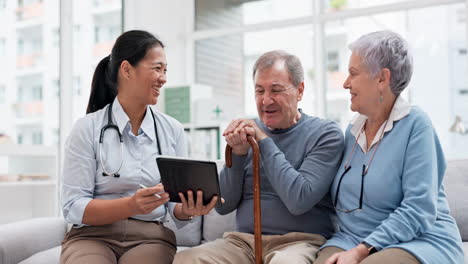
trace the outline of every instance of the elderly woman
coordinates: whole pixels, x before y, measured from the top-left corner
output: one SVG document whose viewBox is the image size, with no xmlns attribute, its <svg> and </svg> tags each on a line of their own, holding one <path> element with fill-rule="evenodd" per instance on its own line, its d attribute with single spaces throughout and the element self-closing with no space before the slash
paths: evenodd
<svg viewBox="0 0 468 264">
<path fill-rule="evenodd" d="M 346 130 L 345 138 L 345 151 L 341 165 L 331 189 L 332 196 L 338 219 L 339 231 L 322 247 L 314 264 L 393 263 L 433 263 L 438 264 L 463 263 L 463 253 L 461 239 L 455 221 L 450 215 L 442 181 L 446 166 L 442 149 L 435 131 L 428 116 L 419 108 L 410 106 L 400 95 L 410 81 L 413 67 L 407 44 L 398 34 L 388 31 L 381 31 L 364 35 L 349 46 L 352 52 L 349 64 L 349 75 L 343 86 L 351 92 L 351 110 L 359 113 Z"/>
</svg>

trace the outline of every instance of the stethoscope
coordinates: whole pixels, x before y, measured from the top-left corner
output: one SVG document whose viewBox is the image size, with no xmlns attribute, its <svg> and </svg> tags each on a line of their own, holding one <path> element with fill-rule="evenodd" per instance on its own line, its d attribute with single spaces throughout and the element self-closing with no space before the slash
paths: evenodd
<svg viewBox="0 0 468 264">
<path fill-rule="evenodd" d="M 112 176 L 117 178 L 120 177 L 119 172 L 123 165 L 123 142 L 122 135 L 119 130 L 118 126 L 113 123 L 111 115 L 112 110 L 113 102 L 111 102 L 107 110 L 108 119 L 108 123 L 101 129 L 99 141 L 100 146 L 99 147 L 99 153 L 100 161 L 103 171 L 102 176 Z M 103 161 L 102 153 L 103 143 L 104 134 L 107 129 L 113 129 L 117 131 L 119 137 L 120 145 L 120 150 L 121 154 L 120 157 L 120 163 L 119 168 L 115 172 L 111 172 L 107 171 L 105 165 Z M 158 150 L 158 155 L 162 155 L 158 134 L 156 122 L 153 111 L 150 106 L 149 108 L 153 119 L 154 127 Z"/>
</svg>

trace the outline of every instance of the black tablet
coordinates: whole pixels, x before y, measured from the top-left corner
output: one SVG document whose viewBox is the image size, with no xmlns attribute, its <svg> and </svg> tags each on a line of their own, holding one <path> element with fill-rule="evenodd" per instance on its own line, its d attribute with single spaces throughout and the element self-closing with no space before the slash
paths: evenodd
<svg viewBox="0 0 468 264">
<path fill-rule="evenodd" d="M 164 185 L 165 191 L 169 193 L 171 202 L 182 202 L 178 194 L 181 191 L 187 199 L 187 191 L 192 190 L 194 194 L 195 203 L 197 198 L 196 194 L 197 190 L 203 190 L 203 204 L 205 205 L 209 203 L 214 195 L 218 196 L 217 206 L 221 206 L 221 195 L 219 186 L 217 166 L 215 162 L 175 157 L 161 156 L 156 158 L 156 160 L 160 173 L 162 184 Z"/>
</svg>

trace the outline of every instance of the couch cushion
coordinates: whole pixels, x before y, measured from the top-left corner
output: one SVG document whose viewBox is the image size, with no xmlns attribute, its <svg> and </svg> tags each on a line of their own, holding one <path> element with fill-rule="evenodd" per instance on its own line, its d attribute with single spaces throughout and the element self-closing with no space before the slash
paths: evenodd
<svg viewBox="0 0 468 264">
<path fill-rule="evenodd" d="M 176 236 L 177 246 L 186 246 L 191 247 L 199 245 L 201 242 L 201 227 L 202 221 L 201 217 L 196 217 L 181 228 L 177 228 L 171 216 L 166 217 L 168 221 L 163 225 L 173 230 Z"/>
<path fill-rule="evenodd" d="M 0 225 L 0 263 L 5 264 L 15 264 L 37 253 L 60 245 L 66 232 L 67 225 L 64 219 L 58 218 L 35 218 L 7 224 Z"/>
<path fill-rule="evenodd" d="M 61 246 L 58 246 L 35 254 L 21 262 L 18 264 L 59 264 L 59 262 L 61 251 Z"/>
<path fill-rule="evenodd" d="M 444 182 L 445 180 L 445 187 L 450 208 L 451 214 L 455 219 L 460 230 L 461 236 L 463 241 L 468 241 L 468 199 L 466 198 L 468 193 L 468 159 L 463 160 L 454 160 L 448 161 L 447 171 L 446 172 Z"/>
<path fill-rule="evenodd" d="M 223 216 L 219 214 L 213 209 L 208 215 L 203 216 L 202 235 L 202 244 L 222 237 L 223 233 L 229 231 L 234 231 L 236 227 L 236 223 L 235 221 L 236 215 L 235 211 L 234 211 L 227 215 Z M 223 169 L 224 165 L 224 160 L 218 160 L 216 161 L 218 173 Z"/>
<path fill-rule="evenodd" d="M 209 214 L 204 216 L 203 219 L 202 243 L 208 242 L 222 237 L 223 233 L 229 231 L 234 231 L 236 227 L 236 210 L 226 215 L 220 215 L 213 209 Z"/>
</svg>

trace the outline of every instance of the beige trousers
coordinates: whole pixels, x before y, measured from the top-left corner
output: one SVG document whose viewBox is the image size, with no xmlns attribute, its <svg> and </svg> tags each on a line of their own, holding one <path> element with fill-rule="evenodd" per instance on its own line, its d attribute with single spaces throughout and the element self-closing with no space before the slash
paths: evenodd
<svg viewBox="0 0 468 264">
<path fill-rule="evenodd" d="M 173 231 L 167 228 L 162 224 L 158 222 L 149 222 L 131 219 L 126 219 L 109 225 L 99 226 L 88 226 L 80 228 L 72 228 L 65 237 L 62 243 L 62 250 L 60 260 L 60 264 L 76 264 L 80 263 L 93 264 L 123 264 L 136 263 L 140 264 L 153 263 L 171 263 L 176 252 L 176 240 Z"/>
<path fill-rule="evenodd" d="M 254 263 L 254 235 L 246 233 L 234 232 L 228 232 L 223 235 L 223 238 L 186 250 L 177 253 L 173 263 L 178 264 L 194 263 L 195 264 L 222 263 L 243 264 Z M 326 239 L 320 235 L 303 233 L 290 233 L 283 235 L 262 235 L 263 257 L 263 264 L 293 263 L 297 264 L 308 263 L 313 263 L 319 247 L 325 243 Z"/>
<path fill-rule="evenodd" d="M 361 264 L 420 264 L 417 258 L 408 252 L 402 249 L 396 248 L 388 248 L 390 249 L 385 249 L 373 254 L 372 254 L 359 263 Z M 319 251 L 317 259 L 314 264 L 324 264 L 329 257 L 335 253 L 343 252 L 344 250 L 340 248 L 336 247 L 326 247 Z"/>
</svg>

